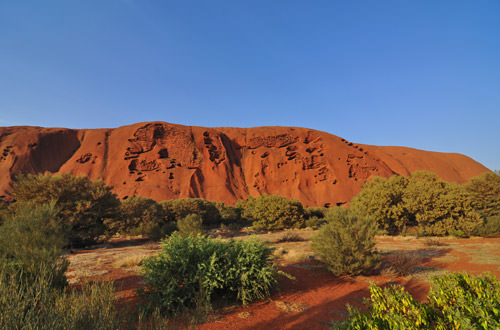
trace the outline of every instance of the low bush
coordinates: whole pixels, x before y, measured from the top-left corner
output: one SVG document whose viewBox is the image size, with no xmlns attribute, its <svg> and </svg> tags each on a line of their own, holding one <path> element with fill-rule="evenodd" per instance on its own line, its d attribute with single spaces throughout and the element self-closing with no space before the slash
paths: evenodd
<svg viewBox="0 0 500 330">
<path fill-rule="evenodd" d="M 475 235 L 483 237 L 491 237 L 500 234 L 500 216 L 492 216 L 485 219 L 482 225 L 477 228 L 474 233 Z"/>
<path fill-rule="evenodd" d="M 421 259 L 415 253 L 404 251 L 397 251 L 396 253 L 390 254 L 383 259 L 381 273 L 384 276 L 391 277 L 406 276 L 411 274 L 417 266 L 421 263 Z"/>
<path fill-rule="evenodd" d="M 204 230 L 203 228 L 202 221 L 203 221 L 201 216 L 197 214 L 189 214 L 191 215 L 187 215 L 185 218 L 177 220 L 177 227 L 179 231 L 180 234 L 184 236 L 190 235 L 194 235 L 195 236 L 199 234 L 200 235 L 204 234 Z"/>
<path fill-rule="evenodd" d="M 377 231 L 376 221 L 345 209 L 337 212 L 329 221 L 320 228 L 318 234 L 313 237 L 311 246 L 316 255 L 324 262 L 329 270 L 336 276 L 349 275 L 357 275 L 371 270 L 379 263 L 380 257 L 375 250 L 375 235 Z"/>
<path fill-rule="evenodd" d="M 473 276 L 463 273 L 450 273 L 433 278 L 430 291 L 427 298 L 428 302 L 420 303 L 413 298 L 402 286 L 390 286 L 383 289 L 374 284 L 370 285 L 370 304 L 367 312 L 349 307 L 350 316 L 348 320 L 335 324 L 331 329 L 378 329 L 382 330 L 409 329 L 423 330 L 440 329 L 500 329 L 500 283 L 491 273 L 480 276 Z"/>
<path fill-rule="evenodd" d="M 163 208 L 165 213 L 169 218 L 169 220 L 175 223 L 180 219 L 182 219 L 191 214 L 197 214 L 201 216 L 203 220 L 203 224 L 206 226 L 215 226 L 221 224 L 221 216 L 219 210 L 216 205 L 216 203 L 200 198 L 185 198 L 181 199 L 169 200 L 159 202 Z"/>
<path fill-rule="evenodd" d="M 53 286 L 60 287 L 64 287 L 66 283 L 64 274 L 69 263 L 61 257 L 63 253 L 62 247 L 67 244 L 64 236 L 64 232 L 57 216 L 58 210 L 53 203 L 49 204 L 35 205 L 31 203 L 23 203 L 17 205 L 17 212 L 7 217 L 4 224 L 0 226 L 0 262 L 5 273 L 16 272 L 23 276 L 26 281 L 33 280 L 41 270 L 47 271 L 51 274 L 50 279 L 54 281 Z"/>
<path fill-rule="evenodd" d="M 55 280 L 52 270 L 41 267 L 35 277 L 27 281 L 23 273 L 19 271 L 12 272 L 0 267 L 0 329 L 21 329 L 60 330 L 70 329 L 75 330 L 100 329 L 107 330 L 126 329 L 123 319 L 118 313 L 115 307 L 114 288 L 112 282 L 96 283 L 85 283 L 80 291 L 73 291 L 66 293 L 59 288 L 54 288 L 52 284 Z"/>
<path fill-rule="evenodd" d="M 158 239 L 170 234 L 176 223 L 170 222 L 161 205 L 152 199 L 136 196 L 131 196 L 122 202 L 120 208 L 120 216 L 116 221 L 108 222 L 108 228 L 110 228 L 111 232 L 118 232 L 123 234 L 140 235 L 144 235 L 154 239 Z"/>
<path fill-rule="evenodd" d="M 243 216 L 251 221 L 254 229 L 259 230 L 277 230 L 293 228 L 300 228 L 304 226 L 304 210 L 302 205 L 299 201 L 293 200 L 288 200 L 287 198 L 275 195 L 263 195 L 256 198 L 251 198 L 245 203 L 245 207 L 243 212 Z"/>
<path fill-rule="evenodd" d="M 176 314 L 190 308 L 194 308 L 198 304 L 200 299 L 209 304 L 218 299 L 240 301 L 244 304 L 269 296 L 272 290 L 277 283 L 277 272 L 271 263 L 270 256 L 273 250 L 257 241 L 231 241 L 225 242 L 200 236 L 190 236 L 184 237 L 175 233 L 162 242 L 162 249 L 159 254 L 143 261 L 144 277 L 146 281 L 145 289 L 140 292 L 149 303 L 150 308 L 160 308 L 162 312 L 168 315 Z"/>
<path fill-rule="evenodd" d="M 304 238 L 300 235 L 298 233 L 292 232 L 287 232 L 282 235 L 276 240 L 276 243 L 289 242 L 295 242 L 304 241 Z"/>
<path fill-rule="evenodd" d="M 106 186 L 104 182 L 99 180 L 95 181 L 83 176 L 75 176 L 70 174 L 56 175 L 18 175 L 13 185 L 13 196 L 16 201 L 9 207 L 15 212 L 19 204 L 25 202 L 36 204 L 44 204 L 53 201 L 58 209 L 58 216 L 67 236 L 69 244 L 75 247 L 85 246 L 95 243 L 98 238 L 106 232 L 106 223 L 117 218 L 120 203 L 115 194 L 111 192 L 112 187 Z"/>
</svg>

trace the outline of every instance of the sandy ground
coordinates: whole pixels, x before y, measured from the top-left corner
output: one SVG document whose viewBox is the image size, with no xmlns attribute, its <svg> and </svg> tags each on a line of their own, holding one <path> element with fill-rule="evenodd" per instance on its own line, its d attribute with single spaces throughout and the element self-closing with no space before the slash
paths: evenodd
<svg viewBox="0 0 500 330">
<path fill-rule="evenodd" d="M 429 281 L 432 276 L 441 274 L 446 271 L 466 271 L 473 274 L 478 274 L 488 271 L 500 279 L 500 237 L 490 238 L 453 239 L 449 238 L 381 237 L 377 237 L 377 248 L 382 254 L 384 260 L 397 253 L 408 253 L 417 260 L 417 265 L 409 275 L 404 277 L 396 277 L 388 275 L 359 276 L 351 278 L 337 278 L 327 271 L 315 258 L 309 246 L 314 231 L 307 229 L 293 232 L 302 240 L 294 242 L 278 242 L 286 232 L 265 233 L 253 235 L 239 234 L 233 239 L 246 239 L 254 237 L 276 248 L 275 255 L 276 261 L 280 269 L 294 276 L 296 280 L 280 277 L 279 290 L 268 299 L 245 306 L 235 305 L 216 310 L 210 316 L 207 323 L 200 325 L 201 329 L 307 329 L 312 330 L 328 329 L 332 320 L 344 320 L 347 315 L 346 304 L 363 307 L 363 298 L 369 296 L 368 285 L 372 282 L 381 285 L 395 282 L 403 285 L 419 300 L 424 300 L 429 290 Z M 110 279 L 114 281 L 119 303 L 132 308 L 139 300 L 134 290 L 145 283 L 140 275 L 139 260 L 159 252 L 160 244 L 135 240 L 119 240 L 89 249 L 75 251 L 67 257 L 71 261 L 67 274 L 70 284 L 75 285 L 86 279 Z M 228 233 L 220 235 L 226 237 Z"/>
</svg>

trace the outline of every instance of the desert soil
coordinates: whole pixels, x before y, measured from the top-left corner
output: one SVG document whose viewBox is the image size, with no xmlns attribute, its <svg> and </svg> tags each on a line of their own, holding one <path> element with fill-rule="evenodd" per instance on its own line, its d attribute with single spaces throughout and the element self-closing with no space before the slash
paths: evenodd
<svg viewBox="0 0 500 330">
<path fill-rule="evenodd" d="M 446 271 L 466 271 L 472 274 L 478 274 L 488 271 L 500 279 L 500 237 L 460 239 L 451 238 L 377 237 L 377 248 L 382 254 L 384 260 L 397 253 L 408 253 L 417 260 L 417 265 L 410 275 L 403 277 L 395 277 L 382 272 L 383 275 L 359 276 L 351 278 L 336 278 L 317 261 L 309 247 L 313 230 L 305 229 L 293 231 L 304 240 L 293 242 L 278 242 L 285 232 L 254 234 L 239 233 L 233 239 L 247 239 L 254 236 L 276 248 L 274 256 L 280 269 L 294 276 L 296 280 L 280 277 L 279 289 L 268 299 L 245 306 L 235 305 L 214 310 L 205 324 L 200 325 L 201 329 L 211 330 L 216 329 L 308 329 L 313 330 L 327 329 L 333 320 L 344 320 L 348 314 L 346 304 L 362 307 L 364 298 L 369 296 L 368 286 L 372 281 L 379 285 L 394 283 L 402 284 L 419 300 L 425 300 L 429 287 L 430 278 Z M 138 240 L 122 239 L 88 249 L 75 251 L 69 255 L 70 264 L 67 274 L 70 283 L 74 286 L 85 280 L 108 279 L 114 281 L 118 300 L 122 306 L 132 309 L 139 300 L 134 290 L 144 284 L 139 265 L 140 260 L 159 252 L 160 244 Z M 225 239 L 232 235 L 228 233 L 219 233 Z"/>
</svg>

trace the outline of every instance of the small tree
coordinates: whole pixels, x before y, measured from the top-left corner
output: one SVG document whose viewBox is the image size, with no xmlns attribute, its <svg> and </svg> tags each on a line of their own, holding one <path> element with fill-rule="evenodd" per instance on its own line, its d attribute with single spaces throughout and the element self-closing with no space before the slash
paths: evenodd
<svg viewBox="0 0 500 330">
<path fill-rule="evenodd" d="M 16 213 L 7 217 L 4 224 L 0 226 L 0 270 L 22 275 L 26 280 L 31 281 L 42 272 L 47 272 L 50 276 L 51 285 L 59 287 L 66 285 L 65 271 L 69 263 L 62 256 L 63 252 L 62 248 L 66 243 L 62 227 L 57 216 L 58 211 L 54 203 L 38 205 L 31 203 L 23 203 L 18 205 Z"/>
<path fill-rule="evenodd" d="M 376 222 L 380 228 L 391 234 L 395 234 L 400 232 L 407 226 L 415 225 L 414 220 L 408 212 L 405 205 L 404 199 L 406 188 L 410 180 L 402 176 L 396 175 L 387 179 L 385 178 L 377 177 L 372 180 L 365 183 L 361 192 L 353 198 L 350 204 L 352 209 L 356 210 L 360 213 L 370 215 Z"/>
<path fill-rule="evenodd" d="M 185 218 L 177 220 L 177 226 L 179 231 L 181 235 L 185 236 L 190 235 L 202 235 L 204 232 L 202 222 L 203 220 L 201 216 L 197 214 L 190 214 L 191 215 L 187 215 Z"/>
<path fill-rule="evenodd" d="M 324 224 L 320 229 L 317 235 L 313 237 L 311 246 L 316 255 L 324 262 L 329 270 L 336 276 L 349 275 L 358 275 L 374 268 L 379 262 L 380 258 L 375 249 L 375 235 L 377 230 L 377 226 L 374 220 L 351 211 L 343 211 L 337 212 L 334 217 L 330 218 L 328 223 Z"/>
<path fill-rule="evenodd" d="M 165 212 L 170 218 L 170 220 L 175 222 L 186 217 L 188 214 L 197 214 L 201 216 L 203 220 L 203 224 L 208 226 L 220 224 L 221 220 L 220 213 L 215 203 L 201 198 L 188 198 L 182 199 L 169 200 L 160 202 Z"/>
<path fill-rule="evenodd" d="M 114 232 L 145 235 L 154 238 L 160 238 L 166 235 L 175 224 L 168 222 L 168 218 L 165 214 L 164 210 L 161 205 L 152 199 L 139 196 L 131 196 L 122 202 L 120 208 L 120 216 L 119 220 L 108 223 L 108 227 Z"/>
<path fill-rule="evenodd" d="M 500 176 L 492 172 L 486 172 L 479 176 L 471 179 L 469 183 L 465 185 L 466 191 L 470 194 L 472 201 L 472 205 L 483 219 L 493 216 L 500 215 Z"/>
<path fill-rule="evenodd" d="M 291 228 L 300 228 L 304 226 L 304 210 L 302 204 L 296 200 L 289 200 L 284 197 L 273 195 L 263 195 L 256 198 L 250 198 L 247 203 L 243 212 L 243 216 L 253 222 L 253 227 L 258 230 L 277 230 Z"/>
<path fill-rule="evenodd" d="M 69 239 L 69 243 L 73 246 L 84 246 L 94 243 L 99 236 L 105 233 L 106 228 L 105 223 L 110 220 L 118 217 L 118 210 L 120 203 L 115 194 L 111 192 L 111 187 L 106 186 L 103 181 L 93 181 L 86 177 L 69 174 L 57 175 L 35 175 L 30 174 L 18 176 L 13 186 L 13 196 L 17 202 L 11 206 L 15 211 L 20 202 L 31 202 L 35 204 L 42 204 L 54 201 L 59 211 L 58 216 Z"/>
</svg>

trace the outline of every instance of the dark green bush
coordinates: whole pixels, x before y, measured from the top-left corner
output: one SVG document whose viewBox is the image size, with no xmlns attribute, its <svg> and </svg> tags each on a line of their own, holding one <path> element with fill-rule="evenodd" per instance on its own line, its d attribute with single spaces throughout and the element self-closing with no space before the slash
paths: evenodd
<svg viewBox="0 0 500 330">
<path fill-rule="evenodd" d="M 177 227 L 179 231 L 180 234 L 184 236 L 190 235 L 190 234 L 195 236 L 199 234 L 201 235 L 205 232 L 204 231 L 202 223 L 202 218 L 200 215 L 196 214 L 189 214 L 191 215 L 187 215 L 185 218 L 177 220 Z"/>
<path fill-rule="evenodd" d="M 277 230 L 293 228 L 300 228 L 304 226 L 304 210 L 302 205 L 299 201 L 293 200 L 289 200 L 284 197 L 273 195 L 263 195 L 254 199 L 250 197 L 246 204 L 243 212 L 243 216 L 251 221 L 254 228 L 258 230 Z"/>
<path fill-rule="evenodd" d="M 201 198 L 188 198 L 182 199 L 169 200 L 160 202 L 164 210 L 166 215 L 170 217 L 169 220 L 175 222 L 186 217 L 188 214 L 197 214 L 201 216 L 203 220 L 203 224 L 207 226 L 214 226 L 220 224 L 221 220 L 221 215 L 215 203 Z"/>
<path fill-rule="evenodd" d="M 446 329 L 461 329 L 465 330 L 474 329 L 500 329 L 500 282 L 491 274 L 473 277 L 463 273 L 449 274 L 433 278 L 431 288 L 428 297 L 428 302 L 419 303 L 401 286 L 391 286 L 383 289 L 373 284 L 370 287 L 371 300 L 369 310 L 365 312 L 349 307 L 350 315 L 349 320 L 334 325 L 332 329 L 378 329 L 383 330 L 410 329 L 423 330 Z"/>
<path fill-rule="evenodd" d="M 377 230 L 377 226 L 374 220 L 346 209 L 340 210 L 327 223 L 320 227 L 318 234 L 312 238 L 312 242 L 311 246 L 316 255 L 324 262 L 329 270 L 336 276 L 349 275 L 357 275 L 371 270 L 379 263 L 380 257 L 375 251 L 375 235 Z"/>
<path fill-rule="evenodd" d="M 55 288 L 52 284 L 55 280 L 53 271 L 41 266 L 35 277 L 27 280 L 23 273 L 19 271 L 11 272 L 0 266 L 0 329 L 18 329 L 63 330 L 70 329 L 78 330 L 99 329 L 108 330 L 126 329 L 124 318 L 117 313 L 114 302 L 114 288 L 112 282 L 100 283 L 88 283 L 83 285 L 81 291 L 72 291 L 67 293 L 59 288 Z"/>
<path fill-rule="evenodd" d="M 271 249 L 256 241 L 231 241 L 225 242 L 200 236 L 190 236 L 184 237 L 175 233 L 162 242 L 162 249 L 159 254 L 143 261 L 144 276 L 146 281 L 146 287 L 142 293 L 149 302 L 152 308 L 159 308 L 168 315 L 176 314 L 186 309 L 195 307 L 198 298 L 204 299 L 208 304 L 218 299 L 240 301 L 244 304 L 269 296 L 273 288 L 277 283 L 277 272 L 272 265 L 270 257 Z"/>
<path fill-rule="evenodd" d="M 500 216 L 500 177 L 498 174 L 491 172 L 487 172 L 479 176 L 471 179 L 469 183 L 465 185 L 465 188 L 471 197 L 473 206 L 475 209 L 483 219 L 494 216 Z"/>
<path fill-rule="evenodd" d="M 17 202 L 10 206 L 15 211 L 19 203 L 26 202 L 31 202 L 35 204 L 42 204 L 54 201 L 59 210 L 58 216 L 68 237 L 69 244 L 73 246 L 84 246 L 94 243 L 106 230 L 105 223 L 117 218 L 120 203 L 115 194 L 111 193 L 111 187 L 106 186 L 103 181 L 93 181 L 86 177 L 68 174 L 58 175 L 29 175 L 19 175 L 13 185 L 13 196 Z"/>
<path fill-rule="evenodd" d="M 108 226 L 112 232 L 117 232 L 134 235 L 144 235 L 154 239 L 158 239 L 170 234 L 176 224 L 168 221 L 168 217 L 161 205 L 152 199 L 136 196 L 131 196 L 122 202 L 120 208 L 120 218 L 110 224 L 108 221 Z"/>
<path fill-rule="evenodd" d="M 485 219 L 484 218 L 483 224 L 476 229 L 474 233 L 474 235 L 485 237 L 491 237 L 500 234 L 500 216 L 491 216 Z"/>
<path fill-rule="evenodd" d="M 306 207 L 305 209 L 304 207 L 305 226 L 313 229 L 317 229 L 323 224 L 327 222 L 327 221 L 325 217 L 329 209 L 324 207 Z"/>
<path fill-rule="evenodd" d="M 471 235 L 477 227 L 481 225 L 481 220 L 473 205 L 473 201 L 470 195 L 463 186 L 443 181 L 434 174 L 426 171 L 416 171 L 408 178 L 396 175 L 389 178 L 375 178 L 364 185 L 362 191 L 350 202 L 351 208 L 363 214 L 367 214 L 375 219 L 380 228 L 390 234 L 407 233 L 408 229 L 416 227 L 420 235 L 446 235 L 451 233 L 461 232 L 466 236 Z"/>
<path fill-rule="evenodd" d="M 5 272 L 16 272 L 23 275 L 26 281 L 33 280 L 42 269 L 52 274 L 50 278 L 54 281 L 53 286 L 62 287 L 67 283 L 64 274 L 68 264 L 66 260 L 61 257 L 63 253 L 62 249 L 66 242 L 62 228 L 57 215 L 58 211 L 54 204 L 49 204 L 35 205 L 31 203 L 22 203 L 18 204 L 16 213 L 8 216 L 4 224 L 0 226 L 0 262 Z"/>
</svg>

